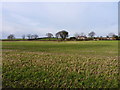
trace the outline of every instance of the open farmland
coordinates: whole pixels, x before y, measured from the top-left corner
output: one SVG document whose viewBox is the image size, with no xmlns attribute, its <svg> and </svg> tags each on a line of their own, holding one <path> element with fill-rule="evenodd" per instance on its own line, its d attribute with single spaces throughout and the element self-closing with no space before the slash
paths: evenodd
<svg viewBox="0 0 120 90">
<path fill-rule="evenodd" d="M 56 87 L 63 88 L 67 87 L 78 88 L 88 88 L 92 87 L 97 88 L 117 88 L 118 86 L 118 41 L 65 41 L 61 42 L 53 41 L 4 41 L 3 43 L 2 52 L 3 60 L 2 58 L 3 68 L 2 66 L 3 72 L 2 71 L 3 77 L 3 88 L 7 88 L 5 87 L 12 88 L 40 88 L 45 87 L 52 88 Z"/>
</svg>

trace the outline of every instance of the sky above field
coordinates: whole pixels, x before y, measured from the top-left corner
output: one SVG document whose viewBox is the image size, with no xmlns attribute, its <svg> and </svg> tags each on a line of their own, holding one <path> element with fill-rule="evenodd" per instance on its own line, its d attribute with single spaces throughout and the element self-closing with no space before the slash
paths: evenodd
<svg viewBox="0 0 120 90">
<path fill-rule="evenodd" d="M 25 35 L 30 34 L 37 34 L 41 37 L 45 36 L 46 33 L 50 32 L 54 34 L 63 29 L 69 32 L 69 36 L 73 36 L 75 33 L 79 33 L 84 32 L 87 36 L 89 32 L 94 31 L 96 34 L 96 36 L 105 36 L 112 32 L 116 34 L 118 33 L 118 3 L 116 2 L 5 2 L 3 3 L 2 4 L 2 38 L 6 38 L 9 34 L 13 34 L 17 37 L 21 37 L 24 33 Z"/>
</svg>

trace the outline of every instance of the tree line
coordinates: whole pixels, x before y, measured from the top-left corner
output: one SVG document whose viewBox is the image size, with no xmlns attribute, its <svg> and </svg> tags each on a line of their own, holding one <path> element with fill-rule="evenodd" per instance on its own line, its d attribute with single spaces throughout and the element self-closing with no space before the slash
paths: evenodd
<svg viewBox="0 0 120 90">
<path fill-rule="evenodd" d="M 55 36 L 57 39 L 60 38 L 63 40 L 65 40 L 68 36 L 68 32 L 64 30 L 60 31 L 55 34 Z M 38 39 L 40 37 L 36 34 L 33 35 L 29 34 L 27 35 L 22 35 L 22 39 L 25 39 L 27 36 L 27 39 Z M 15 35 L 14 34 L 10 34 L 7 38 L 8 39 L 15 39 Z M 53 38 L 53 34 L 51 33 L 46 33 L 47 38 Z"/>
<path fill-rule="evenodd" d="M 102 36 L 98 37 L 95 37 L 96 33 L 94 31 L 90 31 L 92 32 L 88 33 L 88 38 L 83 32 L 81 33 L 75 33 L 73 37 L 69 37 L 69 39 L 73 39 L 71 40 L 75 39 L 74 40 L 81 38 L 79 39 L 87 39 L 85 40 L 90 39 L 94 39 L 99 38 L 103 39 L 103 37 Z M 58 32 L 55 34 L 55 38 L 54 35 L 51 33 L 46 33 L 47 38 L 46 36 L 47 39 L 48 37 L 50 41 L 50 38 L 54 38 L 59 39 L 60 38 L 62 40 L 66 40 L 66 37 L 68 39 L 67 37 L 69 36 L 69 32 L 65 30 L 63 30 Z M 32 34 L 27 34 L 29 35 L 24 35 L 20 36 L 23 38 L 20 38 L 24 40 L 25 39 L 31 40 L 35 40 L 40 39 L 38 35 L 36 34 L 30 35 Z M 116 38 L 114 39 L 119 40 L 120 38 L 120 33 L 117 35 L 114 34 L 114 33 L 110 33 L 105 37 L 108 38 Z M 7 39 L 12 40 L 16 39 L 14 34 L 10 34 L 7 38 Z"/>
</svg>

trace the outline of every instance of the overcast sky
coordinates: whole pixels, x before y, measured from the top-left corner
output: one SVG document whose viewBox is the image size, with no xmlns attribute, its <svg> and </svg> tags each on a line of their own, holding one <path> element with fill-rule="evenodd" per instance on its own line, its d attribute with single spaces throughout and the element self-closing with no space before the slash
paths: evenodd
<svg viewBox="0 0 120 90">
<path fill-rule="evenodd" d="M 108 35 L 108 33 L 112 32 L 116 34 L 117 34 L 118 30 L 118 3 L 116 2 L 71 2 L 26 2 L 4 2 L 2 5 L 2 38 L 6 38 L 9 34 L 13 34 L 17 37 L 21 37 L 24 33 L 25 35 L 30 34 L 37 34 L 40 36 L 45 36 L 46 33 L 50 32 L 54 34 L 59 31 L 64 29 L 69 32 L 69 35 L 72 36 L 76 33 L 79 33 L 84 32 L 87 36 L 89 32 L 94 31 L 96 34 L 96 36 L 104 36 Z"/>
</svg>

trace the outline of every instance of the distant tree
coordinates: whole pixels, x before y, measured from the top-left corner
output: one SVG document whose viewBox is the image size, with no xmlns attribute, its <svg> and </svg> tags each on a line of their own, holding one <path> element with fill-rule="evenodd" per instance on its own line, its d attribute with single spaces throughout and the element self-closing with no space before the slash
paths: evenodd
<svg viewBox="0 0 120 90">
<path fill-rule="evenodd" d="M 84 32 L 80 33 L 80 36 L 87 36 L 83 33 Z"/>
<path fill-rule="evenodd" d="M 95 31 L 94 33 L 93 31 L 89 33 L 88 36 L 93 37 L 95 36 Z"/>
<path fill-rule="evenodd" d="M 76 40 L 76 37 L 70 37 L 70 40 Z"/>
<path fill-rule="evenodd" d="M 25 35 L 22 35 L 22 39 L 25 39 Z"/>
<path fill-rule="evenodd" d="M 78 38 L 80 35 L 79 33 L 76 33 L 75 32 L 74 37 Z"/>
<path fill-rule="evenodd" d="M 29 34 L 27 35 L 28 39 L 31 39 L 33 37 L 31 36 L 33 35 Z"/>
<path fill-rule="evenodd" d="M 113 36 L 116 40 L 120 40 L 119 36 L 115 35 Z"/>
<path fill-rule="evenodd" d="M 34 35 L 31 35 L 31 39 L 35 39 Z"/>
<path fill-rule="evenodd" d="M 56 38 L 58 39 L 60 37 L 59 32 L 55 34 Z"/>
<path fill-rule="evenodd" d="M 113 35 L 114 38 L 119 37 L 117 35 Z"/>
<path fill-rule="evenodd" d="M 109 38 L 108 34 L 106 37 L 107 38 Z"/>
<path fill-rule="evenodd" d="M 117 35 L 113 33 L 109 33 L 108 36 L 114 38 L 112 39 L 120 40 L 119 32 L 118 34 L 119 35 Z"/>
<path fill-rule="evenodd" d="M 63 41 L 64 40 L 66 39 L 67 36 L 68 38 L 68 32 L 64 30 L 61 30 L 63 31 L 58 31 L 60 32 L 56 33 L 57 37 L 61 37 Z"/>
<path fill-rule="evenodd" d="M 39 36 L 36 34 L 34 34 L 34 38 L 37 39 Z"/>
<path fill-rule="evenodd" d="M 11 34 L 6 38 L 11 39 L 15 39 L 15 36 L 12 34 Z"/>
<path fill-rule="evenodd" d="M 28 39 L 37 39 L 38 37 L 38 35 L 36 34 L 33 35 L 29 34 L 27 35 Z"/>
<path fill-rule="evenodd" d="M 109 33 L 108 36 L 110 37 L 114 37 L 116 35 L 113 33 Z"/>
<path fill-rule="evenodd" d="M 49 38 L 53 37 L 53 34 L 51 33 L 46 33 L 46 36 Z"/>
<path fill-rule="evenodd" d="M 53 38 L 53 34 L 51 33 L 46 33 L 46 35 L 49 39 L 49 41 L 52 36 Z"/>
</svg>

